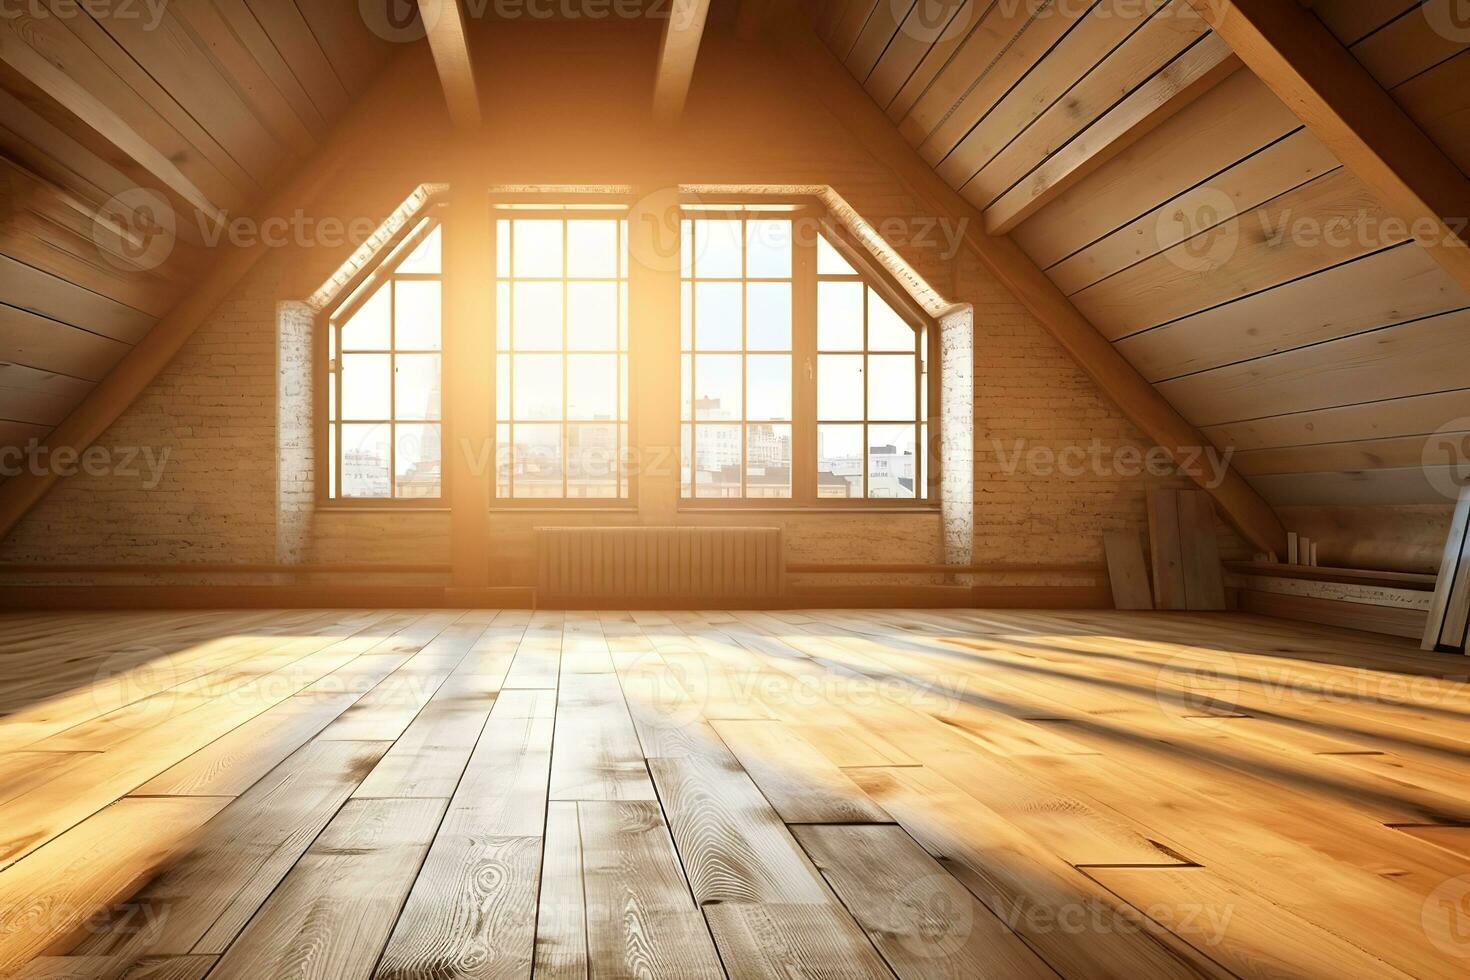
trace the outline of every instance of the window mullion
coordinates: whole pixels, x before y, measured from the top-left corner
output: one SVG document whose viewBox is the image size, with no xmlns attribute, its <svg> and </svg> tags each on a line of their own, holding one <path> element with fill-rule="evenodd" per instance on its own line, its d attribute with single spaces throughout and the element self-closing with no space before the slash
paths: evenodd
<svg viewBox="0 0 1470 980">
<path fill-rule="evenodd" d="M 817 300 L 816 242 L 795 234 L 793 244 L 793 297 L 792 370 L 793 374 L 792 441 L 792 494 L 794 502 L 813 503 L 819 499 L 818 488 L 816 386 L 817 341 L 816 334 Z"/>
</svg>

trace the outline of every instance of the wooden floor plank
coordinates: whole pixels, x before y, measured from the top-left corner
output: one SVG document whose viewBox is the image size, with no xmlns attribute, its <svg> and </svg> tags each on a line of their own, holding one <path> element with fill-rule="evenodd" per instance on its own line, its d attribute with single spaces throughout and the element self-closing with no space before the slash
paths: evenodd
<svg viewBox="0 0 1470 980">
<path fill-rule="evenodd" d="M 336 978 L 368 976 L 381 952 L 437 828 L 444 806 L 444 800 L 350 800 L 293 869 L 210 974 L 218 980 L 258 980 L 263 977 Z"/>
<path fill-rule="evenodd" d="M 712 725 L 785 823 L 891 823 L 891 818 L 859 789 L 841 770 L 779 722 L 753 720 L 716 720 Z"/>
</svg>

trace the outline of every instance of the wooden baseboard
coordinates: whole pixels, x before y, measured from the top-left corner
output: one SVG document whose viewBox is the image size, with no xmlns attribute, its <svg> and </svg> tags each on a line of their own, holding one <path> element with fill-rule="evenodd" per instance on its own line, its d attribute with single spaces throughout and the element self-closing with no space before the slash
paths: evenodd
<svg viewBox="0 0 1470 980">
<path fill-rule="evenodd" d="M 345 586 L 341 585 L 257 586 L 104 586 L 32 585 L 0 588 L 0 610 L 124 610 L 298 608 L 455 608 L 628 609 L 899 608 L 1100 609 L 1112 608 L 1106 588 L 1086 587 L 844 586 L 791 588 L 777 602 L 765 597 L 720 596 L 697 600 L 648 599 L 642 602 L 561 597 L 538 597 L 531 587 L 464 589 L 441 586 Z"/>
<path fill-rule="evenodd" d="M 529 588 L 451 589 L 440 586 L 19 586 L 0 589 L 0 610 L 126 610 L 299 608 L 532 608 L 535 594 Z"/>
<path fill-rule="evenodd" d="M 1428 613 L 1424 610 L 1265 592 L 1241 588 L 1236 595 L 1239 610 L 1243 612 L 1396 636 L 1418 639 L 1424 632 Z"/>
</svg>

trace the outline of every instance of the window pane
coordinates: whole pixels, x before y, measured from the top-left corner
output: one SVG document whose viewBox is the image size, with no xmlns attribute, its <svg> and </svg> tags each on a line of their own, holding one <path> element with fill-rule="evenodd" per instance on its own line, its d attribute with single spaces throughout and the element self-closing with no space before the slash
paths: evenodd
<svg viewBox="0 0 1470 980">
<path fill-rule="evenodd" d="M 681 495 L 686 498 L 693 496 L 693 490 L 691 478 L 692 468 L 692 425 L 686 423 L 681 426 L 681 448 L 680 461 L 681 483 Z"/>
<path fill-rule="evenodd" d="M 568 324 L 568 347 L 572 349 L 593 350 L 615 350 L 618 346 L 618 284 L 614 282 L 600 283 L 587 283 L 573 282 L 567 286 Z"/>
<path fill-rule="evenodd" d="M 681 252 L 681 275 L 685 278 L 693 278 L 693 223 L 690 219 L 681 220 L 680 248 Z"/>
<path fill-rule="evenodd" d="M 694 312 L 695 318 L 697 348 L 701 350 L 739 350 L 742 343 L 742 319 L 743 287 L 737 283 L 697 283 Z"/>
<path fill-rule="evenodd" d="M 563 426 L 542 424 L 530 425 L 518 424 L 513 427 L 513 453 L 512 460 L 513 496 L 520 498 L 562 497 L 563 493 L 561 435 Z"/>
<path fill-rule="evenodd" d="M 411 354 L 397 356 L 395 384 L 396 418 L 407 420 L 436 420 L 440 418 L 441 404 L 440 359 L 439 354 Z"/>
<path fill-rule="evenodd" d="M 830 244 L 825 237 L 819 235 L 817 241 L 818 275 L 857 275 L 856 271 L 838 251 L 835 247 Z"/>
<path fill-rule="evenodd" d="M 692 394 L 693 381 L 692 374 L 692 355 L 684 354 L 681 358 L 681 420 L 686 421 L 692 420 L 693 403 Z"/>
<path fill-rule="evenodd" d="M 511 493 L 511 486 L 510 482 L 512 461 L 511 426 L 507 424 L 501 424 L 496 426 L 496 450 L 495 454 L 497 485 L 496 493 L 498 497 L 509 497 Z"/>
<path fill-rule="evenodd" d="M 738 497 L 741 492 L 740 466 L 741 456 L 741 425 L 697 425 L 695 435 L 694 459 L 695 494 L 699 497 Z"/>
<path fill-rule="evenodd" d="M 394 285 L 396 314 L 395 327 L 395 345 L 398 349 L 417 350 L 438 350 L 441 343 L 441 284 L 436 281 L 396 281 Z"/>
<path fill-rule="evenodd" d="M 693 346 L 693 319 L 692 300 L 693 284 L 688 281 L 681 283 L 681 350 L 692 350 Z"/>
<path fill-rule="evenodd" d="M 747 347 L 752 350 L 777 350 L 784 351 L 792 349 L 792 286 L 788 283 L 752 283 L 747 286 L 748 313 L 747 318 Z"/>
<path fill-rule="evenodd" d="M 907 421 L 916 419 L 916 395 L 915 360 L 912 355 L 872 355 L 868 361 L 868 419 L 884 421 Z"/>
<path fill-rule="evenodd" d="M 514 287 L 513 323 L 514 330 L 513 343 L 517 350 L 534 350 L 561 349 L 563 341 L 562 315 L 563 287 L 561 283 L 531 283 L 517 282 Z"/>
<path fill-rule="evenodd" d="M 402 498 L 438 498 L 441 494 L 441 450 L 440 427 L 436 425 L 400 425 L 396 427 L 395 484 L 395 496 Z"/>
<path fill-rule="evenodd" d="M 496 413 L 497 419 L 509 421 L 511 417 L 511 395 L 512 391 L 511 374 L 511 366 L 512 356 L 505 354 L 501 354 L 496 358 L 497 364 Z"/>
<path fill-rule="evenodd" d="M 864 407 L 863 360 L 862 355 L 818 355 L 818 418 L 822 420 L 862 420 Z"/>
<path fill-rule="evenodd" d="M 789 278 L 792 273 L 792 222 L 784 220 L 754 220 L 747 222 L 747 265 L 746 276 L 754 278 Z"/>
<path fill-rule="evenodd" d="M 823 282 L 818 284 L 818 350 L 854 351 L 863 349 L 863 284 L 855 282 Z"/>
<path fill-rule="evenodd" d="M 615 279 L 618 275 L 618 222 L 614 220 L 573 220 L 568 222 L 567 237 L 567 273 L 570 277 L 603 278 Z"/>
<path fill-rule="evenodd" d="M 328 428 L 329 449 L 328 480 L 330 497 L 335 498 L 339 496 L 338 485 L 338 451 L 339 435 L 338 426 L 331 424 Z"/>
<path fill-rule="evenodd" d="M 390 346 L 391 319 L 390 315 L 391 287 L 386 282 L 362 305 L 342 327 L 342 345 L 345 350 L 387 350 Z"/>
<path fill-rule="evenodd" d="M 903 426 L 871 425 L 868 431 L 868 497 L 873 498 L 888 498 L 911 499 L 915 496 L 915 429 L 913 425 Z"/>
<path fill-rule="evenodd" d="M 559 220 L 518 219 L 514 221 L 514 274 L 518 277 L 549 278 L 561 277 L 563 273 L 563 222 Z"/>
<path fill-rule="evenodd" d="M 859 498 L 863 496 L 863 427 L 859 425 L 820 425 L 818 429 L 818 496 L 824 498 Z"/>
<path fill-rule="evenodd" d="M 746 418 L 752 421 L 783 421 L 792 419 L 792 384 L 790 355 L 750 355 L 746 362 L 747 384 L 747 405 Z"/>
<path fill-rule="evenodd" d="M 510 265 L 510 221 L 506 219 L 501 219 L 496 221 L 496 275 L 502 277 L 509 277 L 511 272 Z"/>
<path fill-rule="evenodd" d="M 754 424 L 747 427 L 746 457 L 747 461 L 747 496 L 753 498 L 789 498 L 791 494 L 791 425 Z"/>
<path fill-rule="evenodd" d="M 344 498 L 387 498 L 390 494 L 389 478 L 391 433 L 389 425 L 362 425 L 344 424 L 342 430 L 341 493 Z"/>
<path fill-rule="evenodd" d="M 386 354 L 347 354 L 341 358 L 342 418 L 348 420 L 388 420 L 391 415 L 390 397 L 391 387 L 391 356 Z"/>
<path fill-rule="evenodd" d="M 618 458 L 617 425 L 570 425 L 567 431 L 567 494 L 569 498 L 609 498 L 618 496 Z"/>
<path fill-rule="evenodd" d="M 507 282 L 497 283 L 496 306 L 497 348 L 501 350 L 509 350 L 511 345 L 511 284 Z"/>
<path fill-rule="evenodd" d="M 867 291 L 868 313 L 868 346 L 870 350 L 911 352 L 915 350 L 917 334 L 876 291 L 869 287 Z"/>
<path fill-rule="evenodd" d="M 742 245 L 741 222 L 737 220 L 699 220 L 695 223 L 694 256 L 694 267 L 698 278 L 739 278 L 742 274 Z"/>
<path fill-rule="evenodd" d="M 408 274 L 437 274 L 441 273 L 442 249 L 441 226 L 436 226 L 404 261 L 397 268 L 396 272 Z"/>
<path fill-rule="evenodd" d="M 697 419 L 703 421 L 740 419 L 742 410 L 742 359 L 740 355 L 696 355 L 695 360 L 695 406 Z"/>
<path fill-rule="evenodd" d="M 558 355 L 518 355 L 514 357 L 513 376 L 514 416 L 517 421 L 561 419 L 562 415 L 562 358 Z"/>
<path fill-rule="evenodd" d="M 567 418 L 582 420 L 615 420 L 617 416 L 618 389 L 617 384 L 617 359 L 615 355 L 568 355 L 567 360 Z"/>
</svg>

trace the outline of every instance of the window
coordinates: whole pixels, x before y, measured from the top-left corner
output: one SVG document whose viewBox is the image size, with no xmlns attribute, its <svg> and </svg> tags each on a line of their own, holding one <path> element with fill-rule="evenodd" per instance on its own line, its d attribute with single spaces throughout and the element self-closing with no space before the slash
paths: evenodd
<svg viewBox="0 0 1470 980">
<path fill-rule="evenodd" d="M 737 499 L 794 503 L 929 499 L 927 453 L 930 400 L 928 365 L 932 333 L 924 319 L 895 305 L 880 276 L 859 271 L 856 255 L 839 246 L 807 216 L 754 211 L 694 212 L 682 222 L 682 496 L 690 501 Z"/>
<path fill-rule="evenodd" d="M 927 444 L 927 361 L 923 333 L 908 324 L 824 237 L 817 241 L 817 496 L 824 498 L 912 499 L 924 496 L 924 449 Z"/>
<path fill-rule="evenodd" d="M 682 345 L 683 496 L 714 498 L 788 498 L 792 497 L 793 409 L 793 251 L 791 219 L 694 219 L 683 221 Z"/>
<path fill-rule="evenodd" d="M 629 497 L 629 480 L 625 460 L 628 447 L 628 295 L 627 220 L 600 213 L 538 213 L 499 218 L 496 223 L 497 443 L 496 497 L 501 500 L 605 500 Z"/>
<path fill-rule="evenodd" d="M 343 501 L 378 501 L 398 499 L 438 500 L 441 496 L 441 229 L 436 220 L 425 218 L 402 240 L 386 259 L 329 317 L 327 335 L 328 496 Z"/>
</svg>

